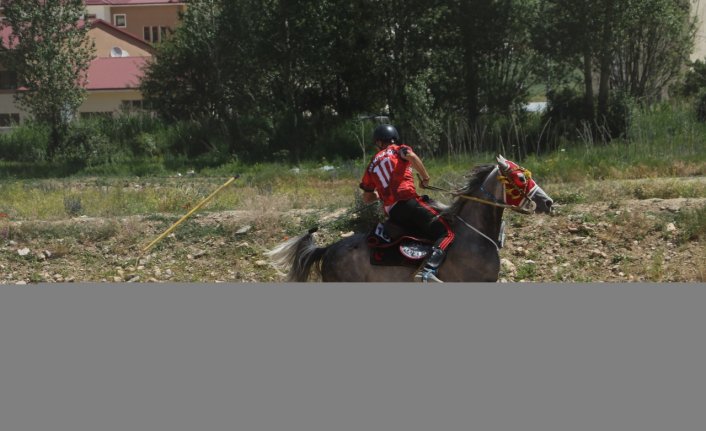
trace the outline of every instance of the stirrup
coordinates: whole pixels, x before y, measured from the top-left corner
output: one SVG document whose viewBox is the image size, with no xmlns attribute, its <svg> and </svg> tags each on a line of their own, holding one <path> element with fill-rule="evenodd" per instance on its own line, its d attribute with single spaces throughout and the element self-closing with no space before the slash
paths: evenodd
<svg viewBox="0 0 706 431">
<path fill-rule="evenodd" d="M 423 268 L 414 276 L 414 280 L 417 282 L 430 283 L 428 282 L 443 283 L 443 281 L 439 279 L 436 275 L 436 269 L 428 268 Z"/>
</svg>

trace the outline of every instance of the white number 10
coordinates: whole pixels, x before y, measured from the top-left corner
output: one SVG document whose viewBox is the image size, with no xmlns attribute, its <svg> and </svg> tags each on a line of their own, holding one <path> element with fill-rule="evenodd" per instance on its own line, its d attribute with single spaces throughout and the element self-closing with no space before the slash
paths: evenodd
<svg viewBox="0 0 706 431">
<path fill-rule="evenodd" d="M 384 188 L 388 187 L 392 172 L 393 166 L 391 160 L 386 158 L 381 160 L 381 161 L 378 165 L 374 167 L 373 171 L 378 177 Z"/>
</svg>

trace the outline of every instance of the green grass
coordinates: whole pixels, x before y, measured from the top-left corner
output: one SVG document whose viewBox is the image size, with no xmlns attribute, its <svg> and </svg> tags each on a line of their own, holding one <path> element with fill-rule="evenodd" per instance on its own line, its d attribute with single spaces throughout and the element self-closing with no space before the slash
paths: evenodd
<svg viewBox="0 0 706 431">
<path fill-rule="evenodd" d="M 364 169 L 364 161 L 310 161 L 294 164 L 281 162 L 247 164 L 235 159 L 219 166 L 199 168 L 184 158 L 171 166 L 165 158 L 147 157 L 139 160 L 92 167 L 79 172 L 48 162 L 0 162 L 0 213 L 5 213 L 12 220 L 57 220 L 73 217 L 114 217 L 151 214 L 183 215 L 235 174 L 241 177 L 205 206 L 201 212 L 232 210 L 263 212 L 265 221 L 275 219 L 273 214 L 294 209 L 328 210 L 358 205 L 358 183 Z M 516 161 L 530 170 L 537 181 L 557 202 L 566 205 L 587 203 L 599 199 L 619 202 L 624 199 L 693 198 L 706 197 L 706 184 L 702 181 L 677 180 L 657 183 L 649 180 L 654 177 L 685 177 L 706 175 L 706 125 L 696 122 L 688 111 L 675 108 L 658 107 L 638 113 L 634 117 L 628 140 L 617 140 L 610 143 L 579 143 L 542 156 L 532 156 Z M 467 181 L 465 177 L 475 165 L 494 162 L 496 155 L 464 153 L 453 157 L 442 156 L 424 160 L 435 186 L 450 189 L 461 187 Z M 448 194 L 419 190 L 443 202 L 450 202 Z M 141 125 L 127 120 L 117 130 L 139 130 Z M 340 221 L 341 228 L 355 227 L 353 219 Z M 694 226 L 694 236 L 703 234 Z M 635 180 L 627 184 L 613 180 Z"/>
</svg>

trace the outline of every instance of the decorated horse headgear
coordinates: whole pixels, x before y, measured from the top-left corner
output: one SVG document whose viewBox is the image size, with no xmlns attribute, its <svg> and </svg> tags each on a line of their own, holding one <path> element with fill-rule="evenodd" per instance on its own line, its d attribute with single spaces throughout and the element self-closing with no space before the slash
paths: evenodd
<svg viewBox="0 0 706 431">
<path fill-rule="evenodd" d="M 503 199 L 507 205 L 531 212 L 535 211 L 536 205 L 531 199 L 538 189 L 537 185 L 532 178 L 531 172 L 511 161 L 505 159 L 502 155 L 498 155 L 496 159 L 498 163 L 499 172 L 497 178 L 504 188 Z"/>
</svg>

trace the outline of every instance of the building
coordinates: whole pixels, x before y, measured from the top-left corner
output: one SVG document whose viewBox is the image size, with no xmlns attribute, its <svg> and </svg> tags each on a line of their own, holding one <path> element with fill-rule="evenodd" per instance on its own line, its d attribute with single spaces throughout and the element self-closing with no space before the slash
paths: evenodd
<svg viewBox="0 0 706 431">
<path fill-rule="evenodd" d="M 139 88 L 144 68 L 154 52 L 152 45 L 100 19 L 94 19 L 87 22 L 90 27 L 88 34 L 95 44 L 96 56 L 91 63 L 87 72 L 87 83 L 85 88 L 88 92 L 87 98 L 79 108 L 79 116 L 101 115 L 110 115 L 123 109 L 130 109 L 142 106 L 142 97 Z M 0 127 L 6 127 L 25 120 L 29 115 L 17 107 L 14 100 L 17 86 L 16 76 L 12 72 L 5 70 L 0 65 Z M 6 42 L 9 32 L 6 28 L 2 37 Z"/>
<path fill-rule="evenodd" d="M 80 116 L 101 115 L 109 115 L 122 109 L 142 107 L 142 96 L 139 90 L 140 81 L 143 75 L 143 69 L 154 52 L 154 48 L 148 43 L 100 19 L 91 20 L 91 28 L 88 33 L 90 38 L 94 41 L 96 50 L 96 57 L 89 66 L 86 89 L 89 95 L 79 109 Z"/>
<path fill-rule="evenodd" d="M 691 61 L 700 60 L 704 61 L 706 58 L 706 0 L 691 0 L 692 4 L 692 12 L 696 17 L 698 21 L 697 24 L 697 28 L 694 43 L 694 48 L 691 55 Z"/>
<path fill-rule="evenodd" d="M 179 22 L 180 14 L 185 11 L 186 5 L 184 0 L 85 0 L 86 8 L 86 22 L 90 24 L 89 37 L 95 42 L 96 58 L 89 64 L 87 85 L 88 97 L 79 109 L 80 116 L 110 115 L 121 110 L 142 107 L 142 96 L 139 90 L 139 85 L 145 66 L 154 52 L 153 44 L 162 41 L 175 29 Z M 0 66 L 0 128 L 24 121 L 29 116 L 13 103 L 17 85 L 16 75 Z M 0 35 L 6 42 L 9 30 Z M 0 0 L 0 20 L 2 16 L 2 4 Z"/>
<path fill-rule="evenodd" d="M 184 12 L 186 7 L 185 0 L 85 0 L 88 15 L 102 20 L 147 42 L 154 43 L 160 42 L 172 31 L 176 28 L 179 20 L 179 14 Z"/>
</svg>

